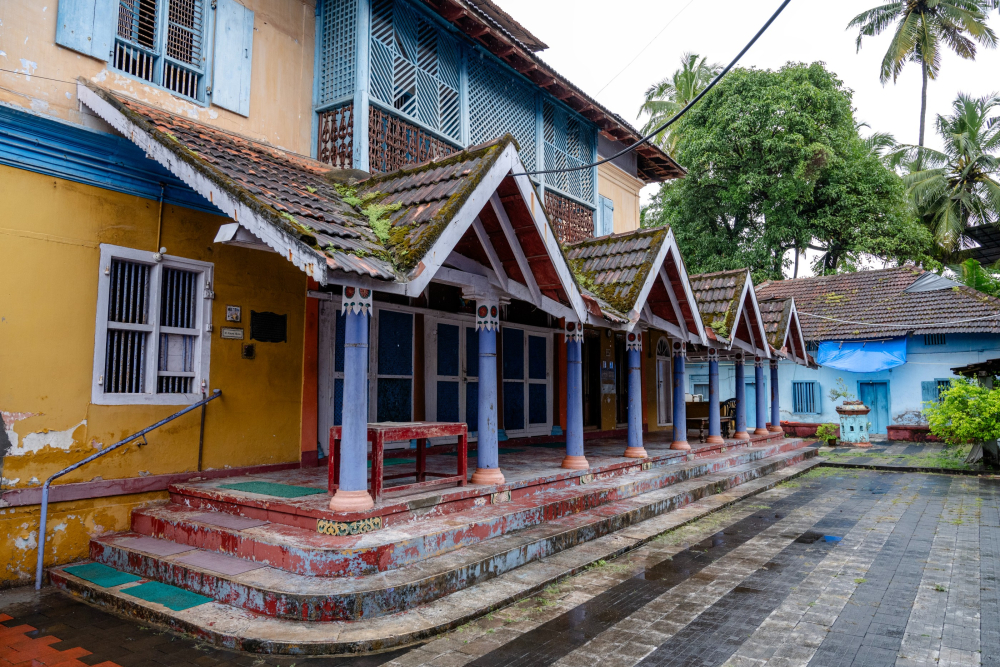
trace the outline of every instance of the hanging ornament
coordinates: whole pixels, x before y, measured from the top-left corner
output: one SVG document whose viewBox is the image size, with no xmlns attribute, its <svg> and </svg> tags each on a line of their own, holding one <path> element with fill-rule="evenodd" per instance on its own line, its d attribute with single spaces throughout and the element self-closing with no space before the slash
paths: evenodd
<svg viewBox="0 0 1000 667">
<path fill-rule="evenodd" d="M 641 351 L 642 347 L 642 338 L 640 333 L 630 332 L 626 336 L 626 350 L 632 350 Z"/>
<path fill-rule="evenodd" d="M 365 288 L 358 288 L 351 286 L 345 286 L 343 291 L 342 308 L 342 313 L 351 312 L 355 314 L 363 314 L 370 315 L 372 306 L 372 290 Z"/>
<path fill-rule="evenodd" d="M 476 331 L 480 330 L 495 331 L 499 329 L 499 307 L 497 302 L 491 301 L 477 301 L 476 320 Z"/>
</svg>

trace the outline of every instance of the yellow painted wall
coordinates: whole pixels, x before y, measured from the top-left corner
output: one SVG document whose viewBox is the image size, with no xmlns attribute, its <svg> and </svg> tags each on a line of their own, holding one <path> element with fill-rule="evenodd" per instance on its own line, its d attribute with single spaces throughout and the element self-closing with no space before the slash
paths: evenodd
<svg viewBox="0 0 1000 667">
<path fill-rule="evenodd" d="M 641 180 L 634 177 L 612 164 L 607 163 L 599 166 L 599 194 L 612 200 L 614 205 L 614 214 L 613 229 L 614 233 L 621 233 L 635 230 L 639 228 L 640 204 L 640 197 L 639 193 L 644 184 Z"/>
<path fill-rule="evenodd" d="M 156 248 L 158 202 L 0 165 L 0 406 L 10 433 L 20 445 L 2 460 L 3 489 L 33 487 L 60 469 L 177 411 L 179 406 L 107 406 L 90 404 L 93 371 L 100 242 L 151 251 Z M 213 244 L 214 234 L 229 219 L 169 204 L 165 208 L 160 244 L 172 255 L 213 263 L 215 276 L 209 387 L 222 389 L 223 397 L 208 405 L 203 456 L 205 469 L 298 461 L 299 454 L 306 275 L 276 253 Z M 196 471 L 200 416 L 196 411 L 148 435 L 149 446 L 130 445 L 60 479 L 64 483 Z M 256 360 L 241 359 L 241 342 L 220 339 L 227 304 L 241 306 L 248 339 L 250 310 L 288 314 L 288 343 L 256 343 Z M 89 531 L 106 532 L 128 528 L 127 511 L 106 510 L 147 499 L 96 499 L 91 507 L 72 508 Z M 86 554 L 85 540 L 66 537 L 55 543 L 60 563 Z M 34 562 L 29 539 L 17 553 Z M 18 547 L 0 546 L 0 559 L 18 563 L 24 558 L 6 558 L 4 552 Z M 16 508 L 1 516 L 28 516 L 29 508 Z M 4 534 L 14 541 L 21 528 Z"/>
<path fill-rule="evenodd" d="M 183 115 L 308 155 L 311 149 L 311 119 L 315 30 L 315 0 L 241 0 L 254 14 L 250 117 L 246 118 L 218 107 L 195 104 L 143 83 L 134 78 L 109 71 L 106 63 L 55 44 L 58 0 L 3 0 L 0 4 L 0 54 L 0 68 L 36 75 L 31 77 L 0 71 L 0 101 L 73 122 L 92 125 L 101 123 L 96 117 L 80 110 L 76 95 L 76 78 L 83 77 L 113 91 L 126 93 L 140 100 Z M 57 79 L 65 82 L 46 80 L 38 77 Z"/>
</svg>

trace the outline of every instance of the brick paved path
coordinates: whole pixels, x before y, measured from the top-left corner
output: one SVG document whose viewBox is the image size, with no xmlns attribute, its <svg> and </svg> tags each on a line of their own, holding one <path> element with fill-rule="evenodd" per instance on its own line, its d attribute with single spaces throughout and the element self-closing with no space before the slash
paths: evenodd
<svg viewBox="0 0 1000 667">
<path fill-rule="evenodd" d="M 362 658 L 278 658 L 226 652 L 105 613 L 54 592 L 37 595 L 23 590 L 0 593 L 0 664 L 30 664 L 33 650 L 50 665 L 61 650 L 69 664 L 133 666 L 295 665 L 489 667 L 511 666 L 610 667 L 809 665 L 1000 665 L 1000 603 L 996 584 L 1000 566 L 1000 479 L 823 468 L 669 533 L 640 549 L 546 589 L 541 594 L 483 618 L 422 646 Z"/>
</svg>

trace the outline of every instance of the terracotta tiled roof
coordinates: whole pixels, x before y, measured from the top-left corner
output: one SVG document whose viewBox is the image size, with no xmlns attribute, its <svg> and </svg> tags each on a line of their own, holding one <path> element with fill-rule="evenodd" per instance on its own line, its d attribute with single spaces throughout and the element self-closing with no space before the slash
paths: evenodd
<svg viewBox="0 0 1000 667">
<path fill-rule="evenodd" d="M 91 87 L 96 93 L 189 166 L 238 199 L 279 230 L 298 239 L 316 255 L 317 261 L 331 268 L 387 280 L 396 280 L 400 273 L 414 267 L 451 220 L 487 170 L 513 139 L 508 135 L 496 141 L 431 162 L 356 183 L 346 177 L 363 173 L 333 169 L 329 165 L 98 89 Z M 392 221 L 386 238 L 380 240 L 363 209 L 371 212 L 371 205 L 384 207 L 381 217 Z M 349 189 L 344 181 L 354 183 Z"/>
<path fill-rule="evenodd" d="M 635 305 L 655 259 L 669 231 L 666 227 L 649 230 L 642 230 L 585 240 L 567 247 L 567 258 L 579 284 L 585 289 L 605 302 L 620 315 L 628 313 Z"/>
<path fill-rule="evenodd" d="M 726 271 L 694 275 L 690 276 L 691 287 L 698 304 L 698 308 L 706 327 L 710 327 L 713 322 L 722 321 L 726 332 L 732 332 L 739 305 L 739 299 L 750 274 L 746 268 Z"/>
<path fill-rule="evenodd" d="M 793 299 L 767 299 L 758 301 L 762 319 L 769 344 L 775 349 L 780 349 L 784 340 L 786 331 L 790 321 Z"/>
<path fill-rule="evenodd" d="M 759 285 L 757 292 L 759 299 L 783 299 L 794 297 L 805 339 L 811 341 L 878 338 L 905 335 L 911 332 L 928 333 L 972 333 L 977 332 L 1000 333 L 1000 301 L 965 286 L 957 286 L 931 291 L 905 292 L 924 272 L 921 268 L 907 267 L 769 282 Z"/>
</svg>

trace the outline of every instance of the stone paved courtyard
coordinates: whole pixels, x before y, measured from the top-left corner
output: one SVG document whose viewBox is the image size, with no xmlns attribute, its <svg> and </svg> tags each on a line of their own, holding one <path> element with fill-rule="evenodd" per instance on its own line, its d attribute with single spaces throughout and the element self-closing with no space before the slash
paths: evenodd
<svg viewBox="0 0 1000 667">
<path fill-rule="evenodd" d="M 996 583 L 1000 559 L 1000 480 L 994 478 L 827 468 L 819 469 L 671 532 L 615 561 L 608 561 L 426 644 L 385 654 L 350 658 L 278 658 L 227 652 L 94 609 L 49 589 L 40 595 L 23 589 L 0 593 L 0 664 L 46 664 L 203 666 L 228 665 L 355 665 L 359 667 L 557 665 L 566 667 L 700 665 L 1000 665 L 1000 605 Z"/>
</svg>

